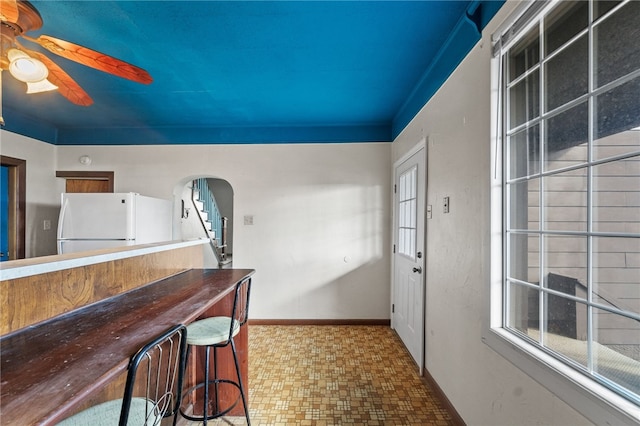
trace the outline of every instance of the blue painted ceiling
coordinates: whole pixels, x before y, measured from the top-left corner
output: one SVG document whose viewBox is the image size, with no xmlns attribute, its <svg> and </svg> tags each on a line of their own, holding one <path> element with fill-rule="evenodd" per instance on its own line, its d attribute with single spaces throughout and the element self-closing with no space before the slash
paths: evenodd
<svg viewBox="0 0 640 426">
<path fill-rule="evenodd" d="M 21 41 L 24 46 L 43 53 L 65 70 L 95 101 L 90 107 L 75 106 L 56 92 L 25 95 L 26 86 L 6 72 L 1 73 L 4 129 L 59 145 L 90 144 L 121 144 L 319 142 L 391 141 L 402 130 L 480 38 L 480 31 L 502 5 L 502 1 L 158 1 L 33 1 L 43 20 L 43 27 L 27 34 L 33 37 L 44 34 L 79 44 L 146 69 L 154 80 L 148 85 L 128 81 L 56 56 L 29 41 Z"/>
</svg>

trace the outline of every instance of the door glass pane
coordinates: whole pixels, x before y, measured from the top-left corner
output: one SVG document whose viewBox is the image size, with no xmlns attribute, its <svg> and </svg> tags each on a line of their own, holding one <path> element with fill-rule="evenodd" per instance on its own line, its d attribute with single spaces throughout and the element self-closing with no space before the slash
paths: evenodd
<svg viewBox="0 0 640 426">
<path fill-rule="evenodd" d="M 594 369 L 596 373 L 636 394 L 640 394 L 640 350 L 640 321 L 594 308 L 593 320 L 594 326 L 594 340 L 598 343 L 594 345 Z"/>
<path fill-rule="evenodd" d="M 405 253 L 406 254 L 413 259 L 415 259 L 416 246 L 416 234 L 415 229 L 413 229 L 409 232 L 410 240 L 410 244 L 408 248 Z"/>
<path fill-rule="evenodd" d="M 416 175 L 417 168 L 413 168 L 409 173 L 409 197 L 407 198 L 415 199 L 416 195 L 416 187 L 417 181 L 416 183 L 417 173 Z"/>
<path fill-rule="evenodd" d="M 408 199 L 402 202 L 403 206 L 404 217 L 402 219 L 402 224 L 401 226 L 405 229 L 409 228 L 410 226 L 410 218 L 411 212 Z"/>
</svg>

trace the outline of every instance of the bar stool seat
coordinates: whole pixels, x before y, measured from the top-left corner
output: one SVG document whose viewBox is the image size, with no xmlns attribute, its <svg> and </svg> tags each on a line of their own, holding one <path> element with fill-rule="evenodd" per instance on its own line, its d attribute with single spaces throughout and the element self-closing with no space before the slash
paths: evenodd
<svg viewBox="0 0 640 426">
<path fill-rule="evenodd" d="M 204 347 L 204 379 L 183 392 L 180 410 L 181 415 L 188 420 L 202 422 L 205 426 L 209 420 L 227 415 L 241 399 L 248 426 L 250 422 L 245 390 L 242 381 L 241 373 L 234 340 L 240 331 L 242 326 L 247 322 L 251 280 L 250 278 L 236 284 L 233 306 L 231 316 L 218 316 L 197 320 L 187 326 L 187 343 L 189 352 L 195 347 Z M 237 380 L 233 380 L 229 378 L 218 378 L 217 350 L 227 346 L 231 347 L 236 372 Z M 225 407 L 221 407 L 219 395 L 220 385 L 231 385 L 239 391 L 239 396 Z M 203 389 L 202 414 L 191 412 L 194 407 L 188 402 L 198 389 Z M 212 413 L 209 413 L 209 389 L 213 385 L 214 397 Z M 213 348 L 213 378 L 210 377 L 210 354 Z"/>
<path fill-rule="evenodd" d="M 114 426 L 117 418 L 121 414 L 122 400 L 112 400 L 94 406 L 87 410 L 81 412 L 72 417 L 66 419 L 57 425 L 61 426 Z M 148 407 L 153 407 L 153 403 L 143 398 L 131 398 L 127 424 L 136 425 L 156 425 L 160 424 L 163 416 Z"/>
<path fill-rule="evenodd" d="M 214 345 L 226 342 L 229 337 L 230 324 L 232 320 L 231 317 L 212 317 L 199 320 L 187 326 L 187 344 L 195 346 L 205 346 Z M 240 325 L 237 320 L 233 320 L 232 338 L 240 332 Z"/>
</svg>

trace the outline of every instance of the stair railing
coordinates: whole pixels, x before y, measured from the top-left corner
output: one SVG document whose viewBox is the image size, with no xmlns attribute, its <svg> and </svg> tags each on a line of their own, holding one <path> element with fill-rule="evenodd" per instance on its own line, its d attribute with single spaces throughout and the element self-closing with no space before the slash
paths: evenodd
<svg viewBox="0 0 640 426">
<path fill-rule="evenodd" d="M 209 186 L 206 178 L 200 178 L 193 181 L 192 190 L 192 200 L 202 224 L 211 242 L 218 263 L 222 266 L 226 259 L 225 249 L 226 245 L 226 218 L 222 217 L 214 196 Z"/>
</svg>

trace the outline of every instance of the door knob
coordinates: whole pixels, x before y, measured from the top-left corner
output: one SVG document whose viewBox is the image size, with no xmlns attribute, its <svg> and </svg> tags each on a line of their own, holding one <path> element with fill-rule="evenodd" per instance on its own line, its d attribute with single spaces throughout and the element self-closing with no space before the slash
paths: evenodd
<svg viewBox="0 0 640 426">
<path fill-rule="evenodd" d="M 422 268 L 420 267 L 414 267 L 413 270 L 414 273 L 422 273 Z"/>
</svg>

